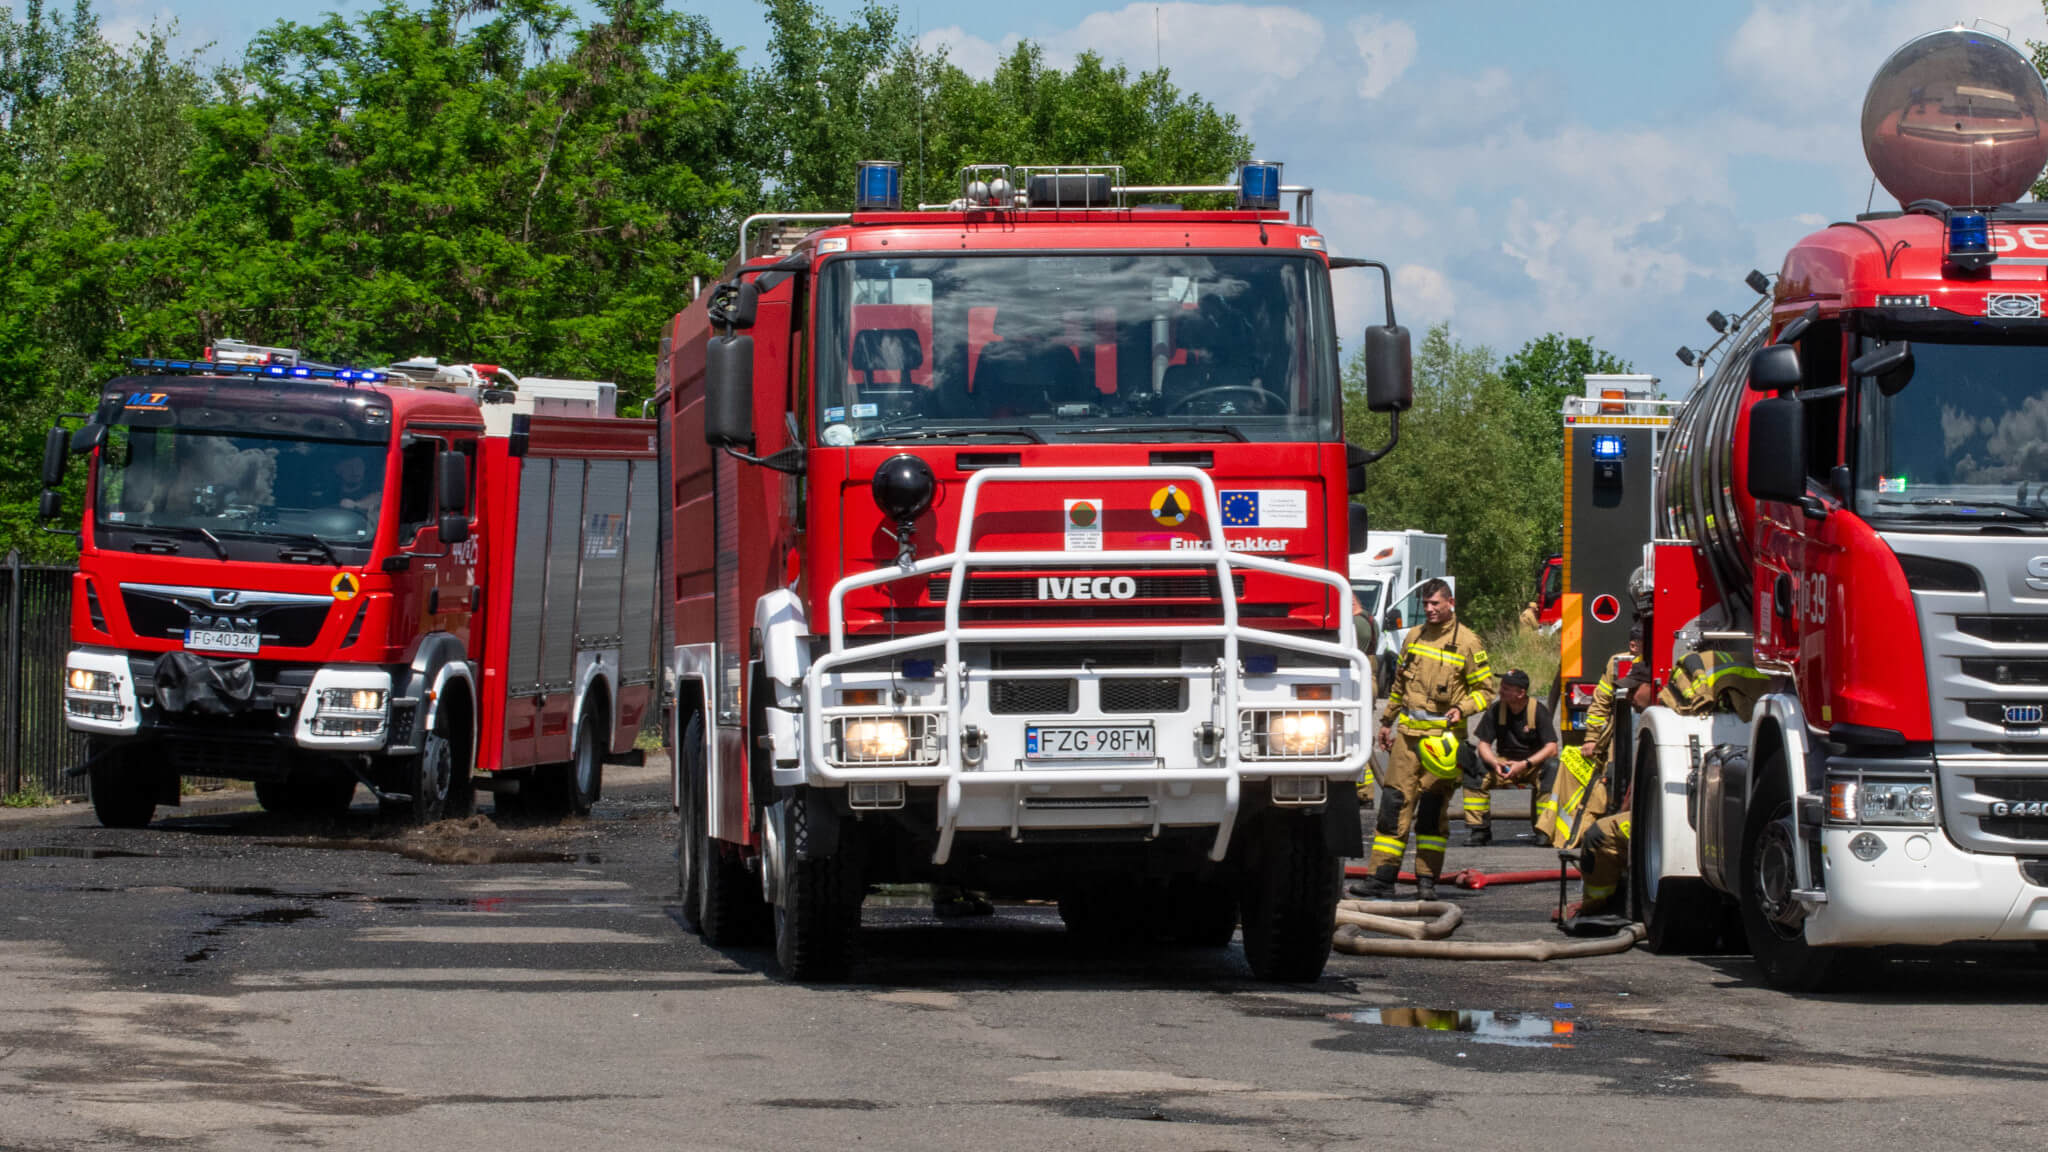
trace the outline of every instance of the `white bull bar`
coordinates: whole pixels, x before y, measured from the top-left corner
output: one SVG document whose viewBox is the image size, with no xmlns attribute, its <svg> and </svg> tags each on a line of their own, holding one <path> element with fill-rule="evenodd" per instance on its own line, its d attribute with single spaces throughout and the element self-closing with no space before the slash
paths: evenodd
<svg viewBox="0 0 2048 1152">
<path fill-rule="evenodd" d="M 1328 584 L 1342 604 L 1351 589 L 1343 576 L 1325 569 L 1231 552 L 1223 534 L 1219 499 L 1211 476 L 1199 469 L 1183 466 L 1009 467 L 975 472 L 966 485 L 953 552 L 842 578 L 830 591 L 828 613 L 831 649 L 813 662 L 803 684 L 808 777 L 834 784 L 881 780 L 942 785 L 936 864 L 948 860 L 966 787 L 1018 790 L 1033 785 L 1222 783 L 1225 809 L 1209 857 L 1217 862 L 1225 859 L 1245 777 L 1301 776 L 1343 781 L 1357 778 L 1370 755 L 1370 742 L 1362 727 L 1368 666 L 1350 628 L 1338 628 L 1338 643 L 1260 629 L 1256 634 L 1258 644 L 1349 663 L 1351 698 L 1337 700 L 1357 749 L 1331 761 L 1242 760 L 1238 740 L 1240 682 L 1238 605 L 1232 569 L 1242 568 Z M 959 679 L 962 643 L 1013 643 L 1220 640 L 1223 646 L 1220 710 L 1226 721 L 1215 766 L 1180 768 L 1062 768 L 1050 770 L 989 770 L 962 763 L 963 693 L 946 678 Z M 975 552 L 970 545 L 980 490 L 990 483 L 1187 481 L 1201 492 L 1209 527 L 1208 556 L 1197 550 L 1037 551 Z M 1214 567 L 1223 621 L 1220 625 L 962 627 L 960 613 L 970 567 Z M 824 681 L 837 668 L 943 645 L 945 657 L 937 671 L 946 689 L 938 762 L 929 765 L 837 766 L 828 760 L 829 724 L 836 716 L 875 715 L 874 707 L 826 708 Z M 847 648 L 843 604 L 849 591 L 949 570 L 943 630 Z"/>
</svg>

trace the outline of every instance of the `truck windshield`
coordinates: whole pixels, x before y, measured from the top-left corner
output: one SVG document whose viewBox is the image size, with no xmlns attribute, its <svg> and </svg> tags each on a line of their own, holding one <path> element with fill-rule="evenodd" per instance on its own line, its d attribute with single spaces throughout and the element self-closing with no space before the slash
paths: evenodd
<svg viewBox="0 0 2048 1152">
<path fill-rule="evenodd" d="M 1134 437 L 1307 441 L 1336 439 L 1339 383 L 1326 268 L 1310 255 L 1121 254 L 846 258 L 830 262 L 821 277 L 816 426 L 826 445 L 934 436 L 999 437 L 1046 441 Z"/>
<path fill-rule="evenodd" d="M 2048 374 L 2048 347 L 2034 345 L 1942 343 L 1915 338 L 1908 380 L 1890 397 L 1869 380 L 1859 387 L 1855 498 L 1857 513 L 1874 518 L 1981 522 L 1992 518 L 2017 522 L 2048 520 Z"/>
<path fill-rule="evenodd" d="M 367 546 L 374 533 L 384 480 L 386 445 L 371 442 L 293 439 L 252 434 L 119 424 L 111 427 L 100 452 L 97 521 L 107 527 L 317 536 L 332 544 Z"/>
</svg>

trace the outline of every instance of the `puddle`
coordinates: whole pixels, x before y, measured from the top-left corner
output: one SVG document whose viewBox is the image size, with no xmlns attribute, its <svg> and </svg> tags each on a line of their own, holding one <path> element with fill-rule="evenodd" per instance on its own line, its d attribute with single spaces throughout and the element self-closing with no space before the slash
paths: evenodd
<svg viewBox="0 0 2048 1152">
<path fill-rule="evenodd" d="M 1579 1035 L 1579 1026 L 1572 1020 L 1532 1016 L 1509 1012 L 1405 1008 L 1368 1009 L 1328 1014 L 1328 1019 L 1349 1023 L 1416 1029 L 1458 1035 L 1477 1043 L 1519 1047 L 1572 1048 Z"/>
<path fill-rule="evenodd" d="M 194 933 L 198 937 L 222 937 L 234 928 L 245 925 L 290 925 L 304 920 L 321 918 L 323 914 L 315 909 L 302 907 L 273 907 L 221 917 L 213 927 Z M 205 961 L 216 953 L 218 945 L 208 944 L 184 956 L 184 962 L 190 964 Z"/>
<path fill-rule="evenodd" d="M 0 848 L 0 861 L 13 861 L 42 858 L 100 859 L 119 858 L 149 858 L 155 854 L 100 848 L 52 846 L 39 846 L 23 848 Z"/>
</svg>

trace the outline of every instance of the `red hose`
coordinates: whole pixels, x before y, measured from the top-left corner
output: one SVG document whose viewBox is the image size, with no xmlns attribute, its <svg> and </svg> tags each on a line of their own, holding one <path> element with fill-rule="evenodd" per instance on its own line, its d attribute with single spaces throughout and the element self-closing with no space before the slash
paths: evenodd
<svg viewBox="0 0 2048 1152">
<path fill-rule="evenodd" d="M 1463 889 L 1476 891 L 1492 885 L 1556 882 L 1559 874 L 1553 870 L 1530 870 L 1488 873 L 1475 869 L 1466 869 L 1440 878 L 1439 882 Z M 1354 864 L 1345 866 L 1346 878 L 1357 879 L 1370 878 L 1372 871 L 1369 865 Z M 1397 879 L 1401 882 L 1412 883 L 1416 880 L 1412 873 L 1402 872 Z M 1567 868 L 1566 879 L 1580 879 L 1577 868 Z"/>
</svg>

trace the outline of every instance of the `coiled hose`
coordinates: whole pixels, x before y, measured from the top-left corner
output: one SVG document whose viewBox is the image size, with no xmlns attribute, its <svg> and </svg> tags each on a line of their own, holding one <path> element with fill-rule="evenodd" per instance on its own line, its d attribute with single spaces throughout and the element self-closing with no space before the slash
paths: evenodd
<svg viewBox="0 0 2048 1152">
<path fill-rule="evenodd" d="M 1452 941 L 1446 938 L 1463 922 L 1459 906 L 1445 901 L 1377 901 L 1345 900 L 1338 903 L 1333 946 L 1339 951 L 1360 956 L 1393 956 L 1440 959 L 1545 961 L 1612 954 L 1628 950 L 1645 937 L 1644 925 L 1636 922 L 1608 937 L 1564 940 L 1554 939 L 1507 942 Z M 1401 938 L 1387 939 L 1367 935 L 1368 931 Z"/>
</svg>

